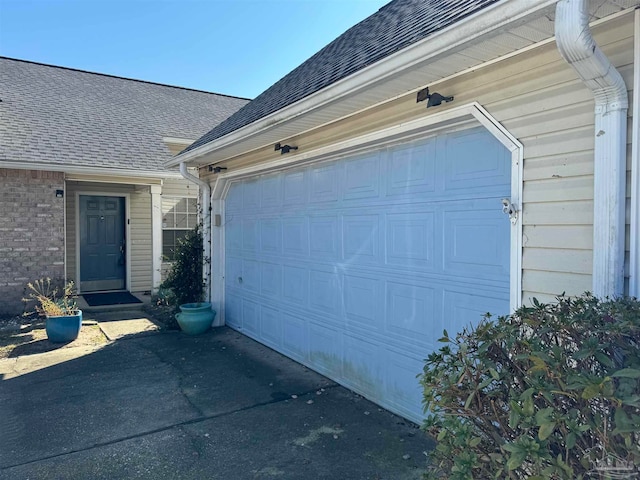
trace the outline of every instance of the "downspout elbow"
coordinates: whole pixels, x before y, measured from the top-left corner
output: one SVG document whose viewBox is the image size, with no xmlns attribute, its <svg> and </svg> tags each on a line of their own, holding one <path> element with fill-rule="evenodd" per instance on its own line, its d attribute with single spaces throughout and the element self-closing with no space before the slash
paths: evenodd
<svg viewBox="0 0 640 480">
<path fill-rule="evenodd" d="M 188 172 L 187 166 L 185 162 L 181 162 L 179 166 L 179 171 L 184 178 L 198 185 L 201 193 L 202 219 L 203 247 L 205 254 L 205 260 L 203 277 L 205 294 L 205 300 L 209 301 L 210 295 L 211 263 L 210 265 L 211 255 L 211 203 L 211 188 L 209 183 Z"/>
<path fill-rule="evenodd" d="M 558 49 L 562 56 L 575 70 L 583 82 L 593 93 L 597 108 L 604 109 L 602 113 L 609 111 L 628 109 L 628 99 L 627 88 L 622 77 L 598 46 L 592 36 L 589 26 L 588 0 L 562 0 L 557 3 L 555 30 L 556 41 Z"/>
</svg>

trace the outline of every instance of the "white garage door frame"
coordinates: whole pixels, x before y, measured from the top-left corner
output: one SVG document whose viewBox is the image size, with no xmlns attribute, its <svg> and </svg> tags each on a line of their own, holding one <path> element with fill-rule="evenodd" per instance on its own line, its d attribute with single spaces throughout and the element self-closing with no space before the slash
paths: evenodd
<svg viewBox="0 0 640 480">
<path fill-rule="evenodd" d="M 517 208 L 517 216 L 511 228 L 510 243 L 510 309 L 515 311 L 522 303 L 522 210 L 521 205 L 523 182 L 523 145 L 511 134 L 476 101 L 439 113 L 397 125 L 310 151 L 304 151 L 259 164 L 228 171 L 216 177 L 216 181 L 212 188 L 212 249 L 210 253 L 212 272 L 211 300 L 214 308 L 218 313 L 215 325 L 225 325 L 225 294 L 225 268 L 224 201 L 230 186 L 233 182 L 260 174 L 282 170 L 296 166 L 332 160 L 343 156 L 398 142 L 481 125 L 511 152 L 511 203 Z"/>
</svg>

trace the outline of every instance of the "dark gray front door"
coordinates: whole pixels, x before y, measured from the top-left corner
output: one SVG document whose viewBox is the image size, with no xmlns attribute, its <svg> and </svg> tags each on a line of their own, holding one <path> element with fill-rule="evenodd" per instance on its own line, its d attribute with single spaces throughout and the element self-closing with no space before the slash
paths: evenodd
<svg viewBox="0 0 640 480">
<path fill-rule="evenodd" d="M 126 257 L 125 220 L 125 199 L 121 197 L 99 196 L 91 196 L 81 195 L 79 199 L 80 231 L 80 288 L 82 292 L 105 290 L 117 290 L 125 288 Z"/>
</svg>

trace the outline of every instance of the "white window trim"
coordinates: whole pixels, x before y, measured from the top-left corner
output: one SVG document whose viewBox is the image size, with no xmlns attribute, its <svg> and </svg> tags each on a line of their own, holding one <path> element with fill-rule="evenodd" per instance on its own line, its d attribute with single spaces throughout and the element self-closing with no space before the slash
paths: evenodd
<svg viewBox="0 0 640 480">
<path fill-rule="evenodd" d="M 212 188 L 212 245 L 219 245 L 212 254 L 211 268 L 212 272 L 211 300 L 214 308 L 218 313 L 214 325 L 224 325 L 224 287 L 225 255 L 224 232 L 224 202 L 231 183 L 257 174 L 287 169 L 295 165 L 309 164 L 338 158 L 347 153 L 351 154 L 388 144 L 463 127 L 471 126 L 478 123 L 485 127 L 495 138 L 511 152 L 511 203 L 516 206 L 518 213 L 516 220 L 511 229 L 510 262 L 510 310 L 515 310 L 522 305 L 522 235 L 523 145 L 476 101 L 438 113 L 353 138 L 307 152 L 303 152 L 259 164 L 233 170 L 217 175 Z M 216 217 L 222 220 L 216 227 Z"/>
<path fill-rule="evenodd" d="M 168 228 L 164 227 L 163 222 L 165 216 L 167 212 L 165 212 L 161 204 L 161 233 L 164 233 L 165 230 L 172 230 L 189 231 L 196 227 L 200 219 L 199 208 L 196 203 L 196 223 L 193 227 L 187 228 Z M 187 199 L 195 199 L 197 203 L 200 196 L 187 195 L 183 196 L 177 195 L 162 195 L 162 200 L 167 199 L 174 199 L 178 200 Z M 172 264 L 174 261 L 166 260 L 164 258 L 164 247 L 163 234 L 160 241 L 161 264 Z M 188 215 L 191 212 L 187 212 Z"/>
</svg>

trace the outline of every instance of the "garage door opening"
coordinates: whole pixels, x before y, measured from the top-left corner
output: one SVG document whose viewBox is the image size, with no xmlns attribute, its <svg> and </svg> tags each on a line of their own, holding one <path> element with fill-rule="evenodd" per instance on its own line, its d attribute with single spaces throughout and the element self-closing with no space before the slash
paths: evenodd
<svg viewBox="0 0 640 480">
<path fill-rule="evenodd" d="M 419 423 L 423 419 L 420 388 L 417 379 L 427 355 L 436 348 L 443 329 L 454 332 L 471 323 L 477 323 L 484 313 L 505 314 L 510 310 L 511 223 L 502 210 L 502 198 L 510 198 L 512 189 L 512 153 L 482 126 L 398 143 L 335 158 L 233 181 L 224 200 L 224 299 L 225 321 L 231 327 L 316 370 L 394 412 Z"/>
</svg>

